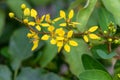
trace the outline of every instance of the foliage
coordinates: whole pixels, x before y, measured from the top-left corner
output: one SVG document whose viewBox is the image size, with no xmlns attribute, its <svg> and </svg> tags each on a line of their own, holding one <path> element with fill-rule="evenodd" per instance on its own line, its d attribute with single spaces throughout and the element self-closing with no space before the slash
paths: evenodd
<svg viewBox="0 0 120 80">
<path fill-rule="evenodd" d="M 73 0 L 75 1 L 69 0 L 37 0 L 2 0 L 0 3 L 0 49 L 0 80 L 119 80 L 120 78 L 120 60 L 119 62 L 120 56 L 119 46 L 120 44 L 120 38 L 119 34 L 120 22 L 119 18 L 120 18 L 119 12 L 120 0 L 113 1 L 115 0 Z"/>
</svg>

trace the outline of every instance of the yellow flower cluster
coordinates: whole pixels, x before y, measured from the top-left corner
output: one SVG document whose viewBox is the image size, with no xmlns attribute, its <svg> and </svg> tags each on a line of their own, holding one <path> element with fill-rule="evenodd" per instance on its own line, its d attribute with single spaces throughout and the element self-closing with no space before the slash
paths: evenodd
<svg viewBox="0 0 120 80">
<path fill-rule="evenodd" d="M 43 15 L 40 17 L 38 17 L 38 12 L 34 9 L 32 9 L 28 8 L 24 3 L 23 5 L 22 3 L 21 8 L 23 12 L 23 20 L 20 22 L 22 22 L 27 25 L 27 26 L 30 30 L 30 31 L 27 35 L 28 38 L 32 38 L 33 48 L 32 46 L 32 51 L 36 49 L 38 46 L 40 40 L 49 40 L 52 45 L 56 45 L 58 48 L 58 52 L 60 52 L 62 48 L 67 52 L 70 52 L 70 46 L 78 46 L 78 43 L 76 41 L 72 40 L 73 34 L 73 30 L 71 29 L 68 30 L 66 27 L 75 27 L 77 23 L 78 24 L 80 23 L 76 22 L 72 22 L 72 19 L 74 15 L 74 11 L 72 10 L 71 9 L 68 15 L 68 17 L 66 17 L 66 13 L 62 10 L 60 12 L 60 16 L 52 20 L 50 16 L 50 14 Z M 58 26 L 60 27 L 56 28 L 55 28 L 54 24 L 58 21 L 62 19 L 65 20 L 65 23 L 60 23 Z M 12 19 L 14 17 L 14 13 L 9 13 L 9 15 Z M 44 35 L 40 38 L 39 36 L 39 33 L 42 34 Z M 45 29 L 45 30 L 43 29 L 44 27 Z M 60 26 L 65 26 L 63 27 Z"/>
<path fill-rule="evenodd" d="M 27 35 L 28 38 L 32 38 L 33 48 L 32 46 L 32 51 L 36 49 L 38 46 L 40 40 L 45 40 L 43 41 L 49 40 L 52 45 L 56 45 L 58 48 L 58 52 L 60 52 L 62 48 L 63 49 L 67 52 L 70 52 L 71 49 L 70 46 L 78 46 L 78 43 L 77 42 L 73 40 L 73 36 L 75 36 L 75 34 L 73 30 L 73 29 L 77 27 L 76 26 L 77 24 L 81 24 L 80 23 L 72 21 L 72 19 L 74 16 L 74 10 L 70 10 L 68 14 L 68 15 L 62 10 L 60 10 L 60 16 L 54 19 L 51 19 L 50 14 L 46 14 L 41 16 L 42 17 L 38 17 L 38 12 L 34 9 L 32 9 L 28 8 L 24 3 L 23 5 L 22 3 L 21 8 L 23 12 L 23 16 L 22 20 L 17 19 L 14 14 L 13 12 L 9 13 L 10 18 L 14 18 L 27 25 L 27 26 L 30 31 Z M 97 39 L 101 38 L 92 32 L 96 31 L 98 28 L 98 26 L 95 26 L 91 27 L 87 32 L 86 30 L 83 34 L 79 35 L 84 37 L 82 38 L 86 41 L 84 42 L 89 42 L 89 38 L 92 39 Z M 62 21 L 61 19 L 63 19 L 64 22 L 59 23 L 57 27 L 55 27 L 57 21 L 61 20 Z M 39 34 L 42 34 L 42 37 L 39 36 Z"/>
</svg>

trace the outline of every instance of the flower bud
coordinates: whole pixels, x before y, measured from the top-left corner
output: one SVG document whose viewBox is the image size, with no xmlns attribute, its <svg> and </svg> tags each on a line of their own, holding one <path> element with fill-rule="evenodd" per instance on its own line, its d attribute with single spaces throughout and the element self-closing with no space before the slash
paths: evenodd
<svg viewBox="0 0 120 80">
<path fill-rule="evenodd" d="M 23 3 L 21 6 L 21 9 L 25 9 L 26 7 L 25 3 L 24 5 Z"/>
<path fill-rule="evenodd" d="M 109 38 L 108 41 L 111 42 L 112 42 L 112 38 Z"/>
<path fill-rule="evenodd" d="M 10 18 L 13 18 L 14 17 L 14 13 L 10 12 L 9 15 Z"/>
</svg>

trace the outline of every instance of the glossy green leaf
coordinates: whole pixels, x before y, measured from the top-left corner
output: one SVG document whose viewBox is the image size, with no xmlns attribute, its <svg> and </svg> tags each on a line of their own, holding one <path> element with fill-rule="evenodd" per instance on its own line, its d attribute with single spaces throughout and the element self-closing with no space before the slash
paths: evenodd
<svg viewBox="0 0 120 80">
<path fill-rule="evenodd" d="M 97 53 L 101 58 L 105 59 L 109 59 L 114 57 L 115 55 L 116 57 L 116 53 L 114 52 L 109 53 L 109 54 L 105 52 L 102 50 L 98 49 L 97 52 Z"/>
<path fill-rule="evenodd" d="M 107 31 L 108 30 L 108 26 L 110 23 L 111 22 L 115 23 L 115 21 L 113 15 L 104 8 L 100 8 L 98 12 L 99 16 L 99 21 L 98 19 L 100 27 L 103 31 L 106 30 Z"/>
<path fill-rule="evenodd" d="M 27 29 L 22 28 L 17 30 L 13 33 L 13 34 L 10 40 L 10 42 L 9 49 L 12 61 L 11 65 L 13 69 L 17 69 L 20 65 L 21 61 L 22 61 L 30 57 L 30 55 L 31 57 L 33 52 L 31 51 L 32 45 L 31 46 L 30 41 L 26 36 L 26 35 L 28 31 Z"/>
<path fill-rule="evenodd" d="M 68 53 L 64 51 L 65 60 L 69 65 L 71 72 L 78 77 L 81 72 L 84 71 L 84 70 L 81 58 L 82 54 L 90 53 L 88 49 L 87 44 L 81 39 L 75 39 L 76 42 L 77 40 L 78 46 L 76 47 L 71 47 L 71 51 Z"/>
<path fill-rule="evenodd" d="M 14 12 L 17 17 L 21 19 L 22 19 L 22 10 L 20 6 L 22 5 L 20 4 L 24 4 L 23 3 L 27 5 L 27 7 L 31 8 L 30 7 L 30 6 L 26 0 L 6 0 L 7 5 L 8 5 L 11 10 L 11 12 Z"/>
<path fill-rule="evenodd" d="M 39 63 L 41 67 L 45 67 L 57 54 L 58 52 L 57 51 L 57 47 L 55 45 L 51 45 L 47 40 L 46 44 L 41 53 L 41 57 L 40 58 Z"/>
<path fill-rule="evenodd" d="M 0 16 L 1 14 L 0 19 L 0 37 L 2 33 L 3 32 L 3 28 L 5 24 L 5 13 L 1 8 L 0 10 Z"/>
<path fill-rule="evenodd" d="M 20 73 L 16 79 L 17 80 L 61 80 L 61 78 L 55 74 L 53 73 L 47 73 L 42 69 L 39 68 L 33 69 L 29 67 L 25 68 L 22 68 L 21 72 Z"/>
<path fill-rule="evenodd" d="M 0 80 L 12 80 L 12 74 L 10 70 L 7 66 L 4 65 L 0 65 Z"/>
<path fill-rule="evenodd" d="M 91 15 L 94 9 L 95 5 L 97 1 L 98 0 L 88 0 L 88 4 L 87 2 L 88 5 L 84 8 L 80 10 L 79 11 L 77 15 L 77 22 L 81 23 L 82 24 L 77 26 L 80 31 L 82 31 L 86 30 L 87 26 L 86 28 L 87 21 L 88 23 L 89 18 Z"/>
<path fill-rule="evenodd" d="M 107 10 L 111 12 L 113 14 L 118 25 L 120 25 L 120 17 L 119 12 L 120 14 L 120 8 L 118 7 L 120 7 L 119 3 L 120 5 L 120 0 L 114 0 L 116 1 L 112 0 L 102 0 L 103 3 Z"/>
<path fill-rule="evenodd" d="M 79 80 L 112 80 L 112 78 L 108 73 L 101 70 L 87 70 L 83 72 L 82 72 L 79 77 Z"/>
<path fill-rule="evenodd" d="M 84 68 L 87 70 L 93 69 L 97 69 L 102 70 L 107 72 L 103 65 L 99 62 L 91 57 L 91 56 L 84 54 L 82 56 L 82 60 Z"/>
</svg>

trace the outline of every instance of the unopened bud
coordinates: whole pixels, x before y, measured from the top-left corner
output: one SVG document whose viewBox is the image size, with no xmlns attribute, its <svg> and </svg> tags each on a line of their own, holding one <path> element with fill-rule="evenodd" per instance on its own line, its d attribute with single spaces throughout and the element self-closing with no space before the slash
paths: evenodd
<svg viewBox="0 0 120 80">
<path fill-rule="evenodd" d="M 25 9 L 26 7 L 25 3 L 24 5 L 23 3 L 21 6 L 22 9 Z"/>
<path fill-rule="evenodd" d="M 10 18 L 13 18 L 14 17 L 14 13 L 10 12 L 9 15 Z"/>
<path fill-rule="evenodd" d="M 24 19 L 23 21 L 26 25 L 28 23 L 28 19 Z"/>
<path fill-rule="evenodd" d="M 112 42 L 112 38 L 109 38 L 108 41 L 111 42 Z"/>
</svg>

